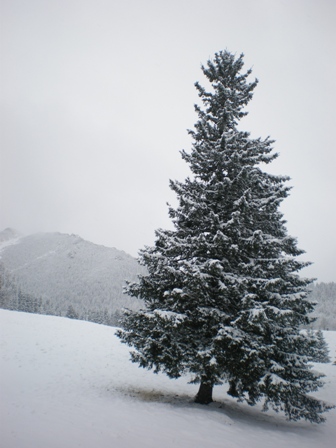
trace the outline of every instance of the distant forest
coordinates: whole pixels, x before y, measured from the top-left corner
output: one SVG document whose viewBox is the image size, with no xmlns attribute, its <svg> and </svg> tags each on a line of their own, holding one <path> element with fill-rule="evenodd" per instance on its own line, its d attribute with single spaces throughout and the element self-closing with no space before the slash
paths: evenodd
<svg viewBox="0 0 336 448">
<path fill-rule="evenodd" d="M 137 310 L 141 305 L 140 300 L 138 306 L 133 299 L 131 301 L 127 296 L 117 304 L 115 300 L 111 300 L 111 307 L 107 303 L 99 300 L 92 300 L 91 304 L 78 300 L 71 303 L 68 297 L 64 296 L 63 300 L 59 298 L 55 298 L 51 299 L 47 297 L 37 296 L 26 292 L 18 284 L 14 276 L 7 271 L 0 262 L 0 308 L 31 313 L 66 317 L 74 319 L 83 320 L 111 326 L 118 326 L 123 307 Z"/>
<path fill-rule="evenodd" d="M 92 301 L 91 305 L 76 303 L 69 303 L 69 299 L 64 296 L 64 300 L 51 300 L 47 298 L 38 297 L 25 292 L 18 285 L 14 276 L 8 273 L 0 262 L 0 308 L 39 314 L 61 316 L 80 320 L 84 320 L 111 326 L 116 326 L 120 325 L 120 318 L 123 307 L 137 309 L 141 306 L 141 301 L 137 305 L 134 301 L 130 302 L 125 296 L 125 302 L 112 303 L 110 308 L 106 302 L 96 301 Z M 309 297 L 311 301 L 316 302 L 316 306 L 313 315 L 316 319 L 310 326 L 314 330 L 336 330 L 336 282 L 324 283 L 320 283 L 312 284 L 311 292 Z"/>
<path fill-rule="evenodd" d="M 312 323 L 310 327 L 315 329 L 328 330 L 336 330 L 336 282 L 325 283 L 321 282 L 313 285 L 312 290 L 310 294 L 310 300 L 317 303 L 314 311 L 312 316 L 316 317 L 316 321 Z"/>
</svg>

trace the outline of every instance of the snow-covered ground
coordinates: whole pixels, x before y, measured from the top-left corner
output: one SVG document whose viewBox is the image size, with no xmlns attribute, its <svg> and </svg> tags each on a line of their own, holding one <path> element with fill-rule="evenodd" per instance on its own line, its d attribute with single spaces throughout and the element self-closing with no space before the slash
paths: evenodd
<svg viewBox="0 0 336 448">
<path fill-rule="evenodd" d="M 217 448 L 276 448 L 331 448 L 335 446 L 336 436 L 336 409 L 326 414 L 327 422 L 320 425 L 303 422 L 287 422 L 281 414 L 261 413 L 260 408 L 238 404 L 227 396 L 225 386 L 215 387 L 215 403 L 208 406 L 195 405 L 192 401 L 198 386 L 188 385 L 188 378 L 169 380 L 165 375 L 156 375 L 129 362 L 128 348 L 120 343 L 114 335 L 115 328 L 57 317 L 28 314 L 0 309 L 0 447 L 5 448 L 113 448 Z M 316 395 L 336 404 L 336 367 L 331 364 L 317 364 L 317 369 L 326 373 L 326 385 Z M 325 332 L 326 338 L 331 350 L 332 359 L 335 360 L 336 332 Z"/>
</svg>

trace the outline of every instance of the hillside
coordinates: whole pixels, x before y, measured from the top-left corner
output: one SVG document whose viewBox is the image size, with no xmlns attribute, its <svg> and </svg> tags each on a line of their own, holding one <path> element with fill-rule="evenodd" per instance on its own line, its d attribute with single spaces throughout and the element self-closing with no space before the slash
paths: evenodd
<svg viewBox="0 0 336 448">
<path fill-rule="evenodd" d="M 51 314 L 109 323 L 116 323 L 114 318 L 123 307 L 136 308 L 140 305 L 138 301 L 123 294 L 122 290 L 126 280 L 134 281 L 142 269 L 134 258 L 127 254 L 114 248 L 109 248 L 91 243 L 75 235 L 69 235 L 57 233 L 44 233 L 27 236 L 20 238 L 15 232 L 8 229 L 0 234 L 1 247 L 0 255 L 3 282 L 7 293 L 7 299 L 0 299 L 3 308 L 16 309 L 45 314 Z"/>
<path fill-rule="evenodd" d="M 336 439 L 336 409 L 326 414 L 327 422 L 319 425 L 303 422 L 287 422 L 282 415 L 271 412 L 263 413 L 259 404 L 253 407 L 238 403 L 226 394 L 227 385 L 215 387 L 215 402 L 208 406 L 198 405 L 192 402 L 198 386 L 188 384 L 188 377 L 172 380 L 161 374 L 156 375 L 129 362 L 128 349 L 114 336 L 115 328 L 51 316 L 45 316 L 0 310 L 0 434 L 1 446 L 8 448 L 91 448 L 95 447 L 104 448 L 205 448 L 284 448 L 332 448 Z M 330 364 L 316 364 L 315 369 L 326 372 L 325 387 L 315 394 L 321 398 L 336 403 L 336 366 Z M 336 347 L 336 332 L 325 332 L 325 337 L 334 355 Z"/>
</svg>

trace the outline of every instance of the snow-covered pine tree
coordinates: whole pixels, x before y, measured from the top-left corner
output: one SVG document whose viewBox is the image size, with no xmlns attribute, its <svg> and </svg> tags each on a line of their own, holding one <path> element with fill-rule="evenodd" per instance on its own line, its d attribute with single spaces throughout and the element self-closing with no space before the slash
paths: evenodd
<svg viewBox="0 0 336 448">
<path fill-rule="evenodd" d="M 142 367 L 165 372 L 170 378 L 176 378 L 185 373 L 191 374 L 192 382 L 201 384 L 195 400 L 200 403 L 211 403 L 213 386 L 225 381 L 229 383 L 229 394 L 252 405 L 263 398 L 265 410 L 270 406 L 277 411 L 282 410 L 292 420 L 304 418 L 313 422 L 323 422 L 322 413 L 333 407 L 307 394 L 322 386 L 321 375 L 310 369 L 309 361 L 313 359 L 314 346 L 306 332 L 300 332 L 300 326 L 311 322 L 308 314 L 314 307 L 306 298 L 309 280 L 298 277 L 298 273 L 307 263 L 295 259 L 301 253 L 294 238 L 288 235 L 279 205 L 288 194 L 287 177 L 271 175 L 261 169 L 278 156 L 272 152 L 272 139 L 251 139 L 249 133 L 238 130 L 238 121 L 247 114 L 243 109 L 251 99 L 258 80 L 249 83 L 247 79 L 252 71 L 243 72 L 243 54 L 238 58 L 226 51 L 219 53 L 201 69 L 213 88 L 207 92 L 199 83 L 195 84 L 204 107 L 195 106 L 198 117 L 194 131 L 189 131 L 193 139 L 193 146 L 190 154 L 182 150 L 182 157 L 189 165 L 192 175 L 183 182 L 171 181 L 170 186 L 177 195 L 179 203 L 176 209 L 170 206 L 169 213 L 174 225 L 174 230 L 157 230 L 155 245 L 140 250 L 140 262 L 148 269 L 148 275 L 140 275 L 138 283 L 128 284 L 127 293 L 144 300 L 147 309 L 137 312 L 126 312 L 122 330 L 116 332 L 122 341 L 135 349 L 131 354 L 131 359 Z"/>
<path fill-rule="evenodd" d="M 331 362 L 329 355 L 329 350 L 328 345 L 324 338 L 322 330 L 313 330 L 310 328 L 306 330 L 307 332 L 307 337 L 309 338 L 310 344 L 307 350 L 309 351 L 305 354 L 309 354 L 310 360 L 313 362 L 323 363 L 327 363 Z"/>
<path fill-rule="evenodd" d="M 329 350 L 328 345 L 325 340 L 323 335 L 322 330 L 318 330 L 315 335 L 317 339 L 317 344 L 318 348 L 317 353 L 318 358 L 314 360 L 316 361 L 314 362 L 327 363 L 331 362 L 329 355 Z"/>
</svg>

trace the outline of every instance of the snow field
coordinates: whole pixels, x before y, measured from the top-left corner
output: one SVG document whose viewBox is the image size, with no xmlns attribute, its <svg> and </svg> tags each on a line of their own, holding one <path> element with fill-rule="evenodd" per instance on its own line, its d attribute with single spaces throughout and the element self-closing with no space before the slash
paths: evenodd
<svg viewBox="0 0 336 448">
<path fill-rule="evenodd" d="M 69 319 L 0 310 L 0 448 L 106 448 L 176 448 L 242 448 L 284 448 L 334 448 L 336 439 L 336 410 L 326 413 L 327 420 L 326 424 L 316 425 L 305 422 L 287 422 L 282 415 L 273 413 L 261 413 L 260 406 L 252 408 L 236 402 L 226 395 L 226 385 L 215 387 L 215 402 L 209 406 L 196 405 L 192 401 L 198 386 L 188 384 L 188 377 L 170 381 L 165 375 L 156 375 L 129 362 L 128 348 L 114 336 L 115 328 Z M 336 366 L 329 364 L 316 364 L 316 369 L 326 373 L 326 386 L 315 395 L 326 400 L 336 403 Z M 325 336 L 330 348 L 332 360 L 335 360 L 336 332 L 326 332 Z"/>
</svg>

